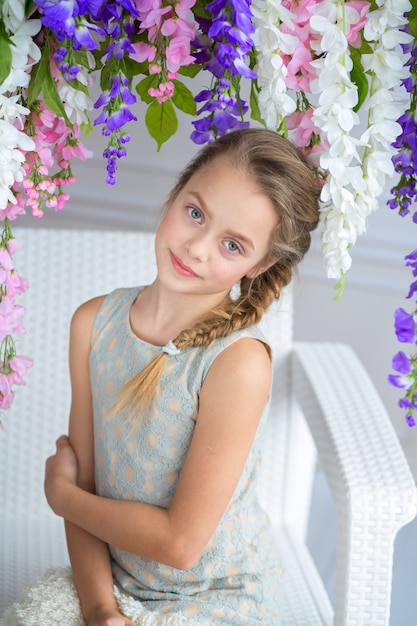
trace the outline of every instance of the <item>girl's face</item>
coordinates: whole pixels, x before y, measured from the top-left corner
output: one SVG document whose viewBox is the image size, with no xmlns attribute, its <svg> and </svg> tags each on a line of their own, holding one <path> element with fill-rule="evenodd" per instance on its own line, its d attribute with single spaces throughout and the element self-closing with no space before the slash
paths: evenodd
<svg viewBox="0 0 417 626">
<path fill-rule="evenodd" d="M 169 206 L 156 234 L 156 255 L 158 267 L 158 281 L 172 290 L 182 293 L 200 295 L 219 295 L 219 301 L 226 295 L 234 284 L 244 276 L 253 277 L 259 272 L 259 265 L 268 253 L 272 233 L 278 221 L 270 199 L 260 192 L 248 175 L 240 171 L 224 159 L 219 158 L 196 173 Z"/>
</svg>

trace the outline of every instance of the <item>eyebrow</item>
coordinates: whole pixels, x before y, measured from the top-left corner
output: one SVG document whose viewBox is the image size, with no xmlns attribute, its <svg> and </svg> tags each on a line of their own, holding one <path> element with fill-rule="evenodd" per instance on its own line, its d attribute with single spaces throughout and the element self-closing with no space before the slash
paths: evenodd
<svg viewBox="0 0 417 626">
<path fill-rule="evenodd" d="M 254 250 L 255 248 L 253 241 L 250 238 L 243 234 L 238 232 L 229 230 L 228 233 L 231 237 L 239 240 L 243 242 L 247 246 Z M 196 197 L 196 198 L 202 207 L 205 213 L 207 213 L 209 217 L 212 217 L 212 214 L 210 210 L 199 193 L 194 191 L 190 191 L 190 194 Z"/>
</svg>

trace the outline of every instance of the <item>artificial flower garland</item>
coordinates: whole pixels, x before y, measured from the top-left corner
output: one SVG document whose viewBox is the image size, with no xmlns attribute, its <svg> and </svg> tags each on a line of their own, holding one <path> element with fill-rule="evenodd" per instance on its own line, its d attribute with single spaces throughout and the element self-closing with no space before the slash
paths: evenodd
<svg viewBox="0 0 417 626">
<path fill-rule="evenodd" d="M 139 96 L 147 105 L 145 123 L 158 148 L 177 131 L 177 109 L 193 116 L 191 138 L 197 144 L 209 142 L 233 129 L 248 127 L 250 118 L 288 137 L 304 151 L 322 181 L 321 208 L 323 256 L 328 276 L 338 281 L 336 288 L 340 297 L 351 262 L 350 252 L 358 236 L 366 231 L 368 215 L 375 210 L 388 177 L 398 171 L 399 183 L 393 187 L 389 207 L 405 217 L 416 198 L 417 144 L 416 133 L 417 67 L 417 0 L 214 0 L 209 3 L 190 0 L 3 0 L 0 12 L 0 216 L 4 224 L 0 247 L 0 410 L 7 410 L 13 401 L 15 385 L 22 384 L 32 359 L 17 355 L 14 337 L 22 333 L 23 308 L 14 301 L 28 286 L 14 268 L 13 255 L 19 248 L 10 223 L 29 209 L 39 218 L 50 208 L 61 211 L 68 199 L 67 187 L 75 181 L 70 165 L 73 158 L 87 159 L 92 155 L 81 143 L 81 133 L 98 125 L 108 141 L 104 154 L 107 184 L 116 184 L 118 158 L 126 157 L 129 140 L 127 125 L 137 119 L 131 108 Z M 391 383 L 406 391 L 401 403 L 409 425 L 416 424 L 413 415 L 417 407 L 417 357 L 400 352 L 393 358 L 393 368 L 399 373 L 389 377 Z M 417 309 L 411 314 L 401 308 L 395 312 L 395 328 L 399 341 L 417 344 Z M 191 79 L 202 70 L 211 77 L 210 86 L 194 95 L 181 77 Z M 90 93 L 95 76 L 100 82 L 101 96 L 93 103 Z M 405 258 L 417 277 L 417 250 Z M 250 102 L 241 98 L 241 84 L 248 80 L 250 85 Z M 410 288 L 409 299 L 417 293 L 417 279 Z M 365 127 L 360 126 L 359 109 L 364 113 Z"/>
</svg>

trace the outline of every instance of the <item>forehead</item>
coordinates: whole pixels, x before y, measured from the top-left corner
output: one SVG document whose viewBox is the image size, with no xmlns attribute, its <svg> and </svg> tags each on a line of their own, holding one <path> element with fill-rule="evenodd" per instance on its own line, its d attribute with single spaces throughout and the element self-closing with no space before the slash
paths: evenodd
<svg viewBox="0 0 417 626">
<path fill-rule="evenodd" d="M 230 160 L 219 158 L 198 170 L 190 179 L 183 189 L 181 195 L 186 196 L 189 201 L 196 201 L 209 216 L 223 227 L 237 229 L 247 234 L 247 231 L 255 236 L 268 237 L 277 224 L 278 218 L 272 202 L 267 195 L 263 192 L 249 173 L 243 169 L 236 167 Z"/>
</svg>

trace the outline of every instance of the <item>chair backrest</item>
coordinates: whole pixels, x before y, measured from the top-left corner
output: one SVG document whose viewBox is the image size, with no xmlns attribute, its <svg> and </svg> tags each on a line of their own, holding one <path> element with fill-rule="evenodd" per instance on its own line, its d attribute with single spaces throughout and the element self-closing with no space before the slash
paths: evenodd
<svg viewBox="0 0 417 626">
<path fill-rule="evenodd" d="M 70 395 L 68 363 L 68 344 L 70 319 L 76 308 L 89 298 L 106 293 L 117 287 L 150 283 L 155 275 L 153 234 L 147 233 L 46 229 L 36 228 L 15 228 L 15 237 L 23 243 L 23 249 L 15 256 L 17 269 L 29 282 L 29 291 L 18 301 L 26 307 L 24 322 L 26 334 L 17 340 L 18 354 L 25 354 L 34 358 L 34 367 L 27 373 L 27 386 L 18 388 L 13 406 L 4 416 L 5 430 L 0 433 L 0 492 L 7 511 L 13 511 L 16 517 L 52 516 L 43 494 L 44 461 L 54 450 L 54 440 L 67 430 Z M 314 456 L 303 422 L 292 405 L 288 356 L 292 345 L 292 298 L 289 290 L 280 303 L 265 318 L 265 329 L 273 348 L 275 364 L 271 416 L 268 421 L 260 489 L 260 496 L 275 525 L 281 523 L 284 516 L 303 536 L 305 532 L 314 462 Z M 300 478 L 299 454 L 303 460 Z"/>
</svg>

